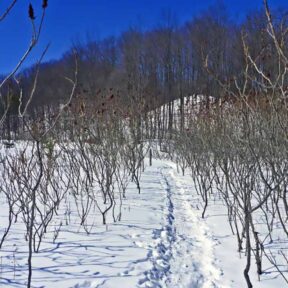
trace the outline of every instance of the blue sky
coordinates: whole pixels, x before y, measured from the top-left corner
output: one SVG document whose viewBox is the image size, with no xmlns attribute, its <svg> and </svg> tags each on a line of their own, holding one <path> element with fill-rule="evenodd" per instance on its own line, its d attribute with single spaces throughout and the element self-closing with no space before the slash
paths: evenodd
<svg viewBox="0 0 288 288">
<path fill-rule="evenodd" d="M 144 28 L 152 28 L 160 24 L 163 11 L 168 10 L 172 11 L 177 17 L 179 23 L 183 23 L 215 3 L 218 0 L 50 0 L 48 3 L 47 15 L 40 43 L 35 51 L 27 61 L 26 66 L 35 62 L 40 53 L 48 43 L 52 43 L 46 56 L 46 60 L 59 58 L 71 45 L 72 40 L 80 39 L 85 40 L 87 37 L 99 39 L 107 36 L 118 35 L 131 26 L 136 26 Z M 6 73 L 15 65 L 29 43 L 31 33 L 31 24 L 27 16 L 27 10 L 30 2 L 33 4 L 38 21 L 41 13 L 41 0 L 19 0 L 9 17 L 4 22 L 0 22 L 0 33 L 1 37 L 0 54 L 0 73 Z M 247 12 L 256 9 L 260 9 L 262 5 L 262 0 L 222 0 L 230 15 L 235 19 L 242 19 Z M 274 7 L 288 7 L 288 0 L 270 0 L 270 5 Z M 2 0 L 0 3 L 0 14 L 11 0 Z"/>
</svg>

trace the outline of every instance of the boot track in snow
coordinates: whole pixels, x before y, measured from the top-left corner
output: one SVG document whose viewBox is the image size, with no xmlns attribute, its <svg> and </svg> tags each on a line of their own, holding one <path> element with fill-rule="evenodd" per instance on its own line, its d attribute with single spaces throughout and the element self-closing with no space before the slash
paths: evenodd
<svg viewBox="0 0 288 288">
<path fill-rule="evenodd" d="M 154 245 L 150 249 L 148 253 L 148 260 L 152 262 L 152 268 L 144 273 L 146 278 L 139 280 L 140 287 L 153 287 L 158 288 L 163 287 L 175 287 L 179 288 L 190 287 L 205 288 L 218 287 L 217 280 L 222 272 L 215 267 L 213 251 L 213 242 L 203 221 L 194 213 L 192 205 L 192 196 L 182 183 L 171 166 L 166 165 L 159 169 L 161 177 L 161 184 L 166 192 L 166 205 L 164 205 L 164 222 L 161 229 L 154 229 L 153 234 Z"/>
</svg>

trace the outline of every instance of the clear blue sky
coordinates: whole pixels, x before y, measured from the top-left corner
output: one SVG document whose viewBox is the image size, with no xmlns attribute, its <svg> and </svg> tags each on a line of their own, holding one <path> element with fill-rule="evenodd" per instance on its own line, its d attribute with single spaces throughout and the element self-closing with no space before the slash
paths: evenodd
<svg viewBox="0 0 288 288">
<path fill-rule="evenodd" d="M 40 43 L 37 49 L 27 61 L 26 66 L 36 62 L 35 61 L 47 43 L 51 42 L 51 46 L 46 56 L 46 60 L 59 58 L 71 45 L 73 39 L 80 39 L 85 40 L 88 34 L 92 38 L 101 38 L 113 35 L 118 35 L 132 25 L 136 25 L 145 28 L 152 28 L 160 23 L 163 11 L 168 10 L 172 11 L 177 17 L 179 23 L 183 23 L 207 8 L 218 0 L 49 0 L 48 3 L 47 15 Z M 42 0 L 18 0 L 16 6 L 9 16 L 4 22 L 0 22 L 0 35 L 1 39 L 0 52 L 0 73 L 6 73 L 15 65 L 27 46 L 29 42 L 31 34 L 31 25 L 28 18 L 27 13 L 29 2 L 33 4 L 37 18 L 36 20 L 40 18 Z M 263 0 L 221 0 L 223 2 L 234 19 L 240 18 L 248 12 L 261 7 Z M 273 8 L 279 6 L 284 7 L 288 7 L 288 0 L 270 0 L 270 4 Z M 2 0 L 0 3 L 0 14 L 11 0 Z"/>
</svg>

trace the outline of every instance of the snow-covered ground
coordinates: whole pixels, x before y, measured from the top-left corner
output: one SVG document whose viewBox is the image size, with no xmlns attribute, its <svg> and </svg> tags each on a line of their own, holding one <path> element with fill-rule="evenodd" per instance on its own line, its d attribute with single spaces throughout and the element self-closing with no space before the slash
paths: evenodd
<svg viewBox="0 0 288 288">
<path fill-rule="evenodd" d="M 101 225 L 101 218 L 97 212 L 91 213 L 89 220 L 94 226 L 89 235 L 80 227 L 80 221 L 73 203 L 74 199 L 66 199 L 65 205 L 70 205 L 71 214 L 68 221 L 63 209 L 55 219 L 44 239 L 40 251 L 33 256 L 33 287 L 83 287 L 92 288 L 101 287 L 126 287 L 169 287 L 173 288 L 190 287 L 232 287 L 239 288 L 246 287 L 242 272 L 245 265 L 245 260 L 240 258 L 237 252 L 236 240 L 231 234 L 227 220 L 225 207 L 217 199 L 209 206 L 206 219 L 201 219 L 200 201 L 194 188 L 191 177 L 178 175 L 176 167 L 173 163 L 163 160 L 153 160 L 153 166 L 146 168 L 141 181 L 142 191 L 140 195 L 132 182 L 129 186 L 123 205 L 122 221 L 114 223 L 110 220 L 107 226 Z M 25 287 L 27 276 L 27 244 L 24 239 L 25 228 L 19 220 L 13 227 L 0 252 L 1 259 L 0 276 L 0 287 Z M 257 279 L 256 272 L 252 269 L 251 274 L 254 287 L 286 287 L 284 281 L 274 273 L 272 278 L 270 274 L 264 275 L 260 283 Z M 7 213 L 4 197 L 0 196 L 0 227 L 3 234 Z M 53 244 L 53 237 L 61 221 L 62 225 L 57 240 Z"/>
</svg>

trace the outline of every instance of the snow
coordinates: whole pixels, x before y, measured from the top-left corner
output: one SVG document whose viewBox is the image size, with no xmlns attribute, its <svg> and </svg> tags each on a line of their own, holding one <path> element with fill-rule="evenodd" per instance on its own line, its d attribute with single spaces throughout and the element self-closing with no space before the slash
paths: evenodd
<svg viewBox="0 0 288 288">
<path fill-rule="evenodd" d="M 120 222 L 114 223 L 110 218 L 106 226 L 101 224 L 101 217 L 97 211 L 91 211 L 89 223 L 94 225 L 88 235 L 82 228 L 73 199 L 68 197 L 48 230 L 39 252 L 33 255 L 33 287 L 72 287 L 76 288 L 117 287 L 178 287 L 201 287 L 206 288 L 219 287 L 246 287 L 243 275 L 245 260 L 240 258 L 237 251 L 236 240 L 231 234 L 224 206 L 218 198 L 208 207 L 206 219 L 201 219 L 200 199 L 195 190 L 190 175 L 183 176 L 178 173 L 175 163 L 165 160 L 153 160 L 152 168 L 148 166 L 148 159 L 145 159 L 147 166 L 141 179 L 142 191 L 140 195 L 132 182 L 126 191 L 127 199 L 123 200 L 122 217 Z M 27 256 L 28 246 L 24 238 L 25 228 L 20 218 L 13 226 L 0 252 L 1 260 L 0 287 L 25 287 L 27 276 Z M 259 283 L 255 271 L 251 270 L 254 287 L 286 287 L 284 281 L 276 274 L 265 276 Z M 4 197 L 0 193 L 0 227 L 2 236 L 6 222 L 7 208 Z M 66 205 L 70 205 L 71 214 L 68 222 L 66 213 Z M 54 244 L 53 238 L 56 229 L 60 229 L 59 235 Z"/>
</svg>

